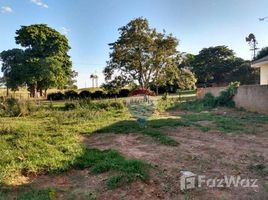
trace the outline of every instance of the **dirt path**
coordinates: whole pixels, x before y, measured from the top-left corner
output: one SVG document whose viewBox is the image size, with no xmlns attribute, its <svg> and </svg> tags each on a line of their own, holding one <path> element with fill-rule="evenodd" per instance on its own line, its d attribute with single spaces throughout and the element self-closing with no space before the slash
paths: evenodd
<svg viewBox="0 0 268 200">
<path fill-rule="evenodd" d="M 232 199 L 247 199 L 254 197 L 253 199 L 266 199 L 268 193 L 260 181 L 260 187 L 256 189 L 233 188 L 225 189 L 204 189 L 195 190 L 185 194 L 180 191 L 179 184 L 180 176 L 179 172 L 182 170 L 188 170 L 198 174 L 213 178 L 218 177 L 222 177 L 225 175 L 239 175 L 245 178 L 251 177 L 254 178 L 260 178 L 248 167 L 257 163 L 268 163 L 268 137 L 249 135 L 242 135 L 232 136 L 214 132 L 205 133 L 189 127 L 190 128 L 179 128 L 175 130 L 169 130 L 167 133 L 181 144 L 176 147 L 172 147 L 160 145 L 149 138 L 134 134 L 123 135 L 111 134 L 104 134 L 94 135 L 84 138 L 85 144 L 91 148 L 108 149 L 112 148 L 117 150 L 129 158 L 142 159 L 154 165 L 155 169 L 152 171 L 150 183 L 142 186 L 151 193 L 153 199 L 157 198 L 162 199 L 182 199 L 186 196 L 195 197 L 198 199 L 213 199 L 217 198 L 228 199 L 232 197 Z M 127 199 L 132 199 L 131 196 L 136 191 L 137 183 L 131 185 L 129 190 L 130 194 L 127 193 Z M 263 177 L 262 181 L 268 184 L 268 177 Z M 140 194 L 139 198 L 149 199 L 144 194 Z M 106 195 L 110 196 L 109 192 L 101 197 L 105 199 Z M 120 193 L 125 190 L 119 188 Z M 145 192 L 147 196 L 149 192 Z M 141 187 L 142 184 L 137 184 Z"/>
</svg>

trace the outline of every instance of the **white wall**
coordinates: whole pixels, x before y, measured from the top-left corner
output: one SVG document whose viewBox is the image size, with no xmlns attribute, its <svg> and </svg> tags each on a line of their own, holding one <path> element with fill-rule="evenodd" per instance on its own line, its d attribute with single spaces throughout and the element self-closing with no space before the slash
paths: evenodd
<svg viewBox="0 0 268 200">
<path fill-rule="evenodd" d="M 260 72 L 261 74 L 260 77 L 261 75 L 260 80 L 260 84 L 263 85 L 268 85 L 268 65 L 264 65 L 266 66 L 262 66 Z"/>
</svg>

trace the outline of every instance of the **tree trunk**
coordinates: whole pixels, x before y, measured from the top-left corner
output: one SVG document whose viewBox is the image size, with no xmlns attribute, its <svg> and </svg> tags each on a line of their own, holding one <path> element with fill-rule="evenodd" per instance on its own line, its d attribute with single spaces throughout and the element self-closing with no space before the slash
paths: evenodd
<svg viewBox="0 0 268 200">
<path fill-rule="evenodd" d="M 43 90 L 41 88 L 39 91 L 40 97 L 44 96 L 43 95 Z"/>
<path fill-rule="evenodd" d="M 37 92 L 37 83 L 35 83 L 31 85 L 30 88 L 30 97 L 35 98 L 36 98 L 37 94 L 36 96 Z"/>
<path fill-rule="evenodd" d="M 9 96 L 9 88 L 7 86 L 6 95 Z"/>
</svg>

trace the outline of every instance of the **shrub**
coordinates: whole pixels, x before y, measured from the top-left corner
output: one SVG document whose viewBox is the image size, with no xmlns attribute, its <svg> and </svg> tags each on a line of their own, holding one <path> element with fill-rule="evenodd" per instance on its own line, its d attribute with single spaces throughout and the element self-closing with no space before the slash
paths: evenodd
<svg viewBox="0 0 268 200">
<path fill-rule="evenodd" d="M 0 104 L 0 115 L 5 116 L 13 117 L 18 116 L 25 116 L 29 114 L 36 109 L 35 105 L 33 102 L 27 101 L 20 101 L 16 99 L 12 98 L 9 98 L 7 99 L 1 103 Z"/>
<path fill-rule="evenodd" d="M 47 95 L 47 99 L 53 101 L 64 100 L 65 99 L 65 95 L 64 94 L 60 92 L 55 92 L 57 93 L 51 93 Z"/>
<path fill-rule="evenodd" d="M 86 90 L 83 90 L 85 91 L 81 91 L 79 94 L 79 97 L 80 99 L 91 98 L 91 92 L 90 92 Z"/>
<path fill-rule="evenodd" d="M 215 97 L 210 93 L 206 93 L 202 101 L 204 106 L 206 107 L 210 107 L 213 108 L 217 105 L 217 101 Z"/>
<path fill-rule="evenodd" d="M 217 96 L 217 105 L 220 106 L 235 107 L 235 101 L 234 103 L 233 98 L 237 92 L 237 88 L 239 87 L 239 82 L 232 82 L 231 84 L 230 82 L 228 89 L 226 91 L 222 91 L 219 96 L 218 98 Z"/>
<path fill-rule="evenodd" d="M 129 96 L 142 95 L 156 96 L 155 95 L 155 93 L 154 92 L 149 90 L 149 89 L 144 88 L 140 88 L 138 89 L 137 89 L 133 91 L 129 94 Z"/>
<path fill-rule="evenodd" d="M 91 97 L 94 99 L 100 99 L 104 97 L 103 91 L 94 91 L 96 92 L 92 93 Z"/>
<path fill-rule="evenodd" d="M 66 91 L 65 94 L 65 99 L 72 99 L 73 100 L 74 99 L 78 99 L 79 97 L 78 93 L 77 92 L 73 90 L 68 90 L 70 91 Z"/>
<path fill-rule="evenodd" d="M 122 89 L 119 91 L 119 95 L 117 96 L 122 97 L 128 97 L 128 96 L 130 92 L 130 90 L 128 89 Z"/>
</svg>

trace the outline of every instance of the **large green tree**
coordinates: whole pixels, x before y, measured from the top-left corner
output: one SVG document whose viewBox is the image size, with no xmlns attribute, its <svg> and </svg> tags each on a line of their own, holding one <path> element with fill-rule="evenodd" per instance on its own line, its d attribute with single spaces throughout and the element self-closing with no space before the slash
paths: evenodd
<svg viewBox="0 0 268 200">
<path fill-rule="evenodd" d="M 17 44 L 21 45 L 24 49 L 22 50 L 16 49 L 5 51 L 1 53 L 2 63 L 2 70 L 6 79 L 7 86 L 13 89 L 24 84 L 28 86 L 32 97 L 36 97 L 37 89 L 41 94 L 49 88 L 54 87 L 63 88 L 69 81 L 73 74 L 72 69 L 72 63 L 68 54 L 70 47 L 69 47 L 67 38 L 54 29 L 51 28 L 44 24 L 34 24 L 36 25 L 24 26 L 17 30 L 15 39 Z M 12 78 L 17 75 L 17 79 Z M 21 68 L 18 71 L 17 68 Z"/>
<path fill-rule="evenodd" d="M 260 59 L 266 56 L 268 56 L 268 47 L 265 47 L 263 48 L 258 52 L 256 57 L 255 60 Z"/>
<path fill-rule="evenodd" d="M 68 55 L 69 47 L 67 38 L 54 29 L 51 28 L 44 24 L 37 24 L 28 26 L 23 26 L 18 30 L 16 32 L 17 36 L 15 37 L 16 43 L 20 45 L 25 48 L 25 52 L 26 64 L 29 68 L 26 81 L 30 89 L 32 96 L 34 96 L 38 88 L 42 96 L 42 90 L 46 90 L 49 88 L 54 87 L 63 88 L 68 82 L 71 75 L 72 77 L 72 64 L 70 60 L 70 56 Z"/>
<path fill-rule="evenodd" d="M 225 46 L 217 46 L 215 47 L 211 47 L 202 49 L 195 57 L 191 64 L 193 72 L 194 72 L 198 80 L 198 83 L 204 84 L 205 85 L 211 83 L 215 83 L 217 84 L 224 83 L 226 75 L 232 70 L 235 57 L 234 53 L 232 50 Z"/>
<path fill-rule="evenodd" d="M 119 29 L 120 35 L 119 39 L 115 42 L 110 44 L 111 49 L 110 58 L 104 71 L 105 78 L 108 85 L 119 85 L 122 87 L 128 84 L 137 83 L 140 87 L 149 88 L 149 84 L 161 84 L 162 80 L 166 78 L 167 73 L 164 73 L 167 69 L 178 70 L 176 63 L 178 61 L 179 53 L 176 49 L 179 41 L 171 35 L 157 32 L 156 29 L 151 28 L 147 20 L 142 18 L 138 18 L 131 21 L 125 26 Z"/>
</svg>

